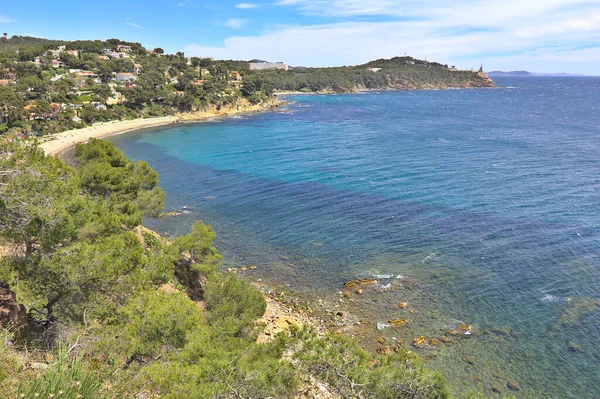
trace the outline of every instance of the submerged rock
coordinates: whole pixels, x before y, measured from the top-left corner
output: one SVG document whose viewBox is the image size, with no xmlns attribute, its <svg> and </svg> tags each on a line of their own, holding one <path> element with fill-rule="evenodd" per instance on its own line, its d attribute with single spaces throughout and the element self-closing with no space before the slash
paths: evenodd
<svg viewBox="0 0 600 399">
<path fill-rule="evenodd" d="M 492 383 L 491 386 L 491 390 L 496 393 L 501 393 L 502 391 L 500 385 L 497 383 Z"/>
<path fill-rule="evenodd" d="M 519 385 L 514 381 L 513 380 L 509 380 L 507 383 L 507 387 L 511 390 L 516 391 L 520 391 L 521 389 Z"/>
<path fill-rule="evenodd" d="M 471 365 L 473 365 L 475 364 L 475 360 L 473 356 L 468 355 L 464 357 L 463 356 L 463 361 Z"/>
<path fill-rule="evenodd" d="M 456 329 L 452 329 L 447 332 L 450 335 L 458 336 L 469 335 L 473 334 L 474 330 L 473 325 L 469 324 L 460 324 Z"/>
<path fill-rule="evenodd" d="M 348 288 L 352 288 L 358 286 L 369 286 L 374 284 L 378 282 L 379 280 L 375 278 L 366 278 L 364 279 L 358 279 L 354 280 L 344 283 L 344 286 Z"/>
<path fill-rule="evenodd" d="M 567 306 L 560 318 L 560 324 L 563 326 L 570 326 L 577 323 L 586 315 L 600 311 L 600 299 L 589 297 L 579 297 L 577 298 L 569 298 L 567 301 Z"/>
<path fill-rule="evenodd" d="M 394 327 L 398 327 L 402 326 L 407 323 L 408 320 L 403 318 L 404 319 L 393 319 L 388 321 L 389 324 Z"/>
<path fill-rule="evenodd" d="M 576 353 L 583 353 L 584 351 L 581 345 L 578 344 L 574 342 L 570 342 L 569 341 L 568 346 L 569 351 Z"/>
<path fill-rule="evenodd" d="M 440 341 L 438 339 L 425 337 L 426 336 L 422 336 L 415 338 L 412 343 L 412 345 L 418 348 L 423 349 L 432 349 L 436 348 L 440 345 Z"/>
<path fill-rule="evenodd" d="M 408 302 L 402 302 L 399 304 L 399 308 L 403 310 L 407 309 L 409 305 Z"/>
</svg>

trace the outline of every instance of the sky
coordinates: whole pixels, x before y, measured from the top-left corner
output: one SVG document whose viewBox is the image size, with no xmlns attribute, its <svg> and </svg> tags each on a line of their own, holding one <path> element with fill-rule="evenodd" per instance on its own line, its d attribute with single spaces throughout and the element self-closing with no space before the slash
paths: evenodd
<svg viewBox="0 0 600 399">
<path fill-rule="evenodd" d="M 293 66 L 332 66 L 360 64 L 374 59 L 408 55 L 455 66 L 461 69 L 478 69 L 482 61 L 486 70 L 522 70 L 551 73 L 560 72 L 600 75 L 600 0 L 315 0 L 104 0 L 99 2 L 67 0 L 0 0 L 0 31 L 13 35 L 26 35 L 63 40 L 118 38 L 122 40 L 139 42 L 148 48 L 160 47 L 171 53 L 183 50 L 187 56 L 214 57 L 218 59 L 259 59 L 285 62 Z"/>
</svg>

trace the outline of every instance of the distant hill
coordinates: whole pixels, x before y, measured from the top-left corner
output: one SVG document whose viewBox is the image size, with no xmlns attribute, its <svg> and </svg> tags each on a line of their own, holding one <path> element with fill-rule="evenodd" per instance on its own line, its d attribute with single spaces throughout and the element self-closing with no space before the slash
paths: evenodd
<svg viewBox="0 0 600 399">
<path fill-rule="evenodd" d="M 365 90 L 409 90 L 432 89 L 490 87 L 494 87 L 494 83 L 486 74 L 473 71 L 458 70 L 452 66 L 406 56 L 389 59 L 379 59 L 360 65 L 323 68 L 304 68 L 296 67 L 288 71 L 274 70 L 259 71 L 258 75 L 269 85 L 277 91 L 292 91 L 326 93 L 344 93 Z"/>
<path fill-rule="evenodd" d="M 584 76 L 586 75 L 579 74 L 557 73 L 539 73 L 524 71 L 512 71 L 508 72 L 502 71 L 492 71 L 487 73 L 488 76 L 492 77 L 515 76 L 515 77 L 520 76 Z"/>
<path fill-rule="evenodd" d="M 530 76 L 533 74 L 527 71 L 512 71 L 508 72 L 502 71 L 492 71 L 487 73 L 489 77 L 506 76 Z"/>
</svg>

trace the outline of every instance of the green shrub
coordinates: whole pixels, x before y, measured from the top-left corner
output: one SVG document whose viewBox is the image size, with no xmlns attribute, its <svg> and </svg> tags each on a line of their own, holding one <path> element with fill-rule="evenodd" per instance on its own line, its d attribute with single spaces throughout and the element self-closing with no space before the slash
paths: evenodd
<svg viewBox="0 0 600 399">
<path fill-rule="evenodd" d="M 216 329 L 222 331 L 226 334 L 232 336 L 247 336 L 253 333 L 253 322 L 264 314 L 266 307 L 266 302 L 262 294 L 256 289 L 234 275 L 226 273 L 227 274 L 217 274 L 211 277 L 208 282 L 205 297 L 208 313 L 208 322 Z"/>
</svg>

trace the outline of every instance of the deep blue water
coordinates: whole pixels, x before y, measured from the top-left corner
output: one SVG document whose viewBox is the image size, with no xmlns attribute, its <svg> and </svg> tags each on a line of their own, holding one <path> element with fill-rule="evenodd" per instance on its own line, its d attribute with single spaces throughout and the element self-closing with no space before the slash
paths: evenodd
<svg viewBox="0 0 600 399">
<path fill-rule="evenodd" d="M 572 323 L 559 323 L 562 314 L 584 298 L 589 302 L 600 295 L 600 78 L 497 78 L 498 89 L 390 92 L 350 95 L 296 96 L 286 110 L 234 119 L 133 132 L 111 138 L 130 158 L 147 160 L 160 174 L 162 186 L 167 193 L 167 209 L 196 206 L 198 213 L 149 223 L 160 232 L 183 234 L 197 217 L 212 225 L 220 236 L 218 244 L 228 264 L 260 264 L 268 277 L 293 283 L 299 291 L 334 292 L 348 279 L 377 274 L 400 274 L 416 280 L 418 289 L 394 294 L 392 301 L 407 297 L 423 309 L 421 318 L 405 333 L 436 336 L 460 319 L 475 324 L 482 333 L 438 351 L 423 354 L 442 370 L 461 394 L 473 387 L 491 395 L 492 382 L 518 397 L 600 398 L 600 311 L 580 312 Z M 519 333 L 509 337 L 485 331 L 506 325 Z M 506 380 L 514 379 L 522 389 L 515 393 L 506 389 Z M 569 342 L 582 346 L 582 354 L 568 350 Z M 475 357 L 475 366 L 461 360 L 465 354 Z M 375 309 L 383 309 L 385 303 L 376 302 Z M 363 311 L 373 314 L 367 304 Z M 383 318 L 391 313 L 381 310 Z"/>
</svg>

